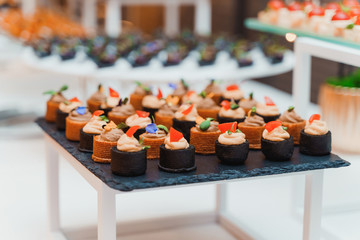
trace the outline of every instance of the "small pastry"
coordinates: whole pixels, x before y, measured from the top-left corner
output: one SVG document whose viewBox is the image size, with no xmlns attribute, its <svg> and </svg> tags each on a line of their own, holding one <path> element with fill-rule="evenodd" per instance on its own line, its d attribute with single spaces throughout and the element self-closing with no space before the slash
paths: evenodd
<svg viewBox="0 0 360 240">
<path fill-rule="evenodd" d="M 137 81 L 136 83 L 137 85 L 134 92 L 130 95 L 130 104 L 132 104 L 134 106 L 135 110 L 142 110 L 142 102 L 143 98 L 147 95 L 152 95 L 152 92 L 150 88 L 146 85 L 142 84 L 142 83 Z"/>
<path fill-rule="evenodd" d="M 60 103 L 67 101 L 67 99 L 61 93 L 68 89 L 68 87 L 69 86 L 65 85 L 61 87 L 59 91 L 49 91 L 42 93 L 51 95 L 51 97 L 47 102 L 47 108 L 45 116 L 45 120 L 48 122 L 54 122 L 56 121 L 56 117 L 57 111 L 59 108 Z"/>
<path fill-rule="evenodd" d="M 250 149 L 260 149 L 261 147 L 261 137 L 264 130 L 265 123 L 262 117 L 256 115 L 256 107 L 253 107 L 251 111 L 248 112 L 248 116 L 246 118 L 244 122 L 240 122 L 238 125 L 239 130 L 245 134 L 248 141 L 249 141 L 249 145 Z"/>
<path fill-rule="evenodd" d="M 146 132 L 140 135 L 139 138 L 141 143 L 150 147 L 147 152 L 147 159 L 159 159 L 160 153 L 160 147 L 164 142 L 167 135 L 168 130 L 165 126 L 161 125 L 156 125 L 155 123 L 151 123 L 145 128 Z"/>
<path fill-rule="evenodd" d="M 267 7 L 266 10 L 259 12 L 258 16 L 259 20 L 260 21 L 264 23 L 269 24 L 269 23 L 275 25 L 277 24 L 279 20 L 279 16 L 280 16 L 282 12 L 287 12 L 286 6 L 284 2 L 281 0 L 271 0 L 267 3 Z"/>
<path fill-rule="evenodd" d="M 56 126 L 58 130 L 65 130 L 66 122 L 66 118 L 72 110 L 73 110 L 82 105 L 82 102 L 78 99 L 75 97 L 71 99 L 67 101 L 67 100 L 61 103 L 60 102 L 59 108 L 56 113 Z"/>
<path fill-rule="evenodd" d="M 108 114 L 112 109 L 113 108 L 117 106 L 120 100 L 120 96 L 118 92 L 109 87 L 109 97 L 107 97 L 105 102 L 100 105 L 100 110 L 103 110 L 105 116 L 108 116 Z"/>
<path fill-rule="evenodd" d="M 207 95 L 211 94 L 211 98 L 214 100 L 217 105 L 220 104 L 220 100 L 222 95 L 222 91 L 220 87 L 213 78 L 210 83 L 204 90 L 204 91 L 206 94 Z"/>
<path fill-rule="evenodd" d="M 129 103 L 128 98 L 125 98 L 123 101 L 121 98 L 117 106 L 112 109 L 108 114 L 108 116 L 109 120 L 115 122 L 115 124 L 117 124 L 124 123 L 128 117 L 136 113 L 135 108 Z"/>
<path fill-rule="evenodd" d="M 79 150 L 85 152 L 92 152 L 93 150 L 93 137 L 101 134 L 103 130 L 103 126 L 107 125 L 108 119 L 103 115 L 101 114 L 105 113 L 101 110 L 97 110 L 93 113 L 92 117 L 80 131 L 80 139 Z"/>
<path fill-rule="evenodd" d="M 132 126 L 126 133 L 121 136 L 117 142 L 116 146 L 112 147 L 111 152 L 111 170 L 113 174 L 127 177 L 138 176 L 145 174 L 147 166 L 147 147 L 142 146 L 137 139 L 133 136 L 139 127 L 140 126 Z"/>
<path fill-rule="evenodd" d="M 169 130 L 171 126 L 172 128 L 173 122 L 173 120 L 175 113 L 179 108 L 179 106 L 177 105 L 179 102 L 179 98 L 177 97 L 173 97 L 169 95 L 166 99 L 167 104 L 162 105 L 158 112 L 155 113 L 155 121 L 159 124 L 166 126 Z"/>
<path fill-rule="evenodd" d="M 235 121 L 239 123 L 244 121 L 245 119 L 245 111 L 237 104 L 234 101 L 230 103 L 229 101 L 225 100 L 224 99 L 221 103 L 222 108 L 220 110 L 217 116 L 217 118 L 220 124 L 221 123 L 234 122 Z"/>
<path fill-rule="evenodd" d="M 269 97 L 265 97 L 265 104 L 259 103 L 257 104 L 256 109 L 256 114 L 263 118 L 264 119 L 265 123 L 272 121 L 274 121 L 280 117 L 280 113 L 278 108 L 274 103 Z"/>
<path fill-rule="evenodd" d="M 225 89 L 227 90 L 223 92 L 221 100 L 226 100 L 231 101 L 232 99 L 237 103 L 243 98 L 244 94 L 242 90 L 235 84 L 229 86 Z"/>
<path fill-rule="evenodd" d="M 159 168 L 164 171 L 176 173 L 192 171 L 196 169 L 195 162 L 195 147 L 188 144 L 187 140 L 184 138 L 182 133 L 178 131 L 173 128 L 171 128 L 168 135 L 165 140 L 164 144 L 160 146 L 160 151 Z"/>
<path fill-rule="evenodd" d="M 135 132 L 134 136 L 137 140 L 141 134 L 145 133 L 145 129 L 148 124 L 152 123 L 152 122 L 149 116 L 150 115 L 148 112 L 140 111 L 136 111 L 136 114 L 134 114 L 127 118 L 125 124 L 129 127 L 137 126 L 141 127 Z"/>
<path fill-rule="evenodd" d="M 292 156 L 294 150 L 294 146 L 293 137 L 287 132 L 285 127 L 282 126 L 282 122 L 278 121 L 271 121 L 265 125 L 265 129 L 263 132 L 261 140 L 261 150 L 267 159 L 271 161 L 284 161 L 289 160 Z"/>
<path fill-rule="evenodd" d="M 111 122 L 104 126 L 104 130 L 100 135 L 94 136 L 93 141 L 93 153 L 92 158 L 94 162 L 103 163 L 110 163 L 111 161 L 111 151 L 112 147 L 117 146 L 117 142 L 119 139 L 124 133 L 121 129 L 117 128 L 117 125 L 113 122 Z"/>
<path fill-rule="evenodd" d="M 189 90 L 189 85 L 184 81 L 186 80 L 182 79 L 181 80 L 177 85 L 173 84 L 169 84 L 170 87 L 174 89 L 174 93 L 173 91 L 172 96 L 175 96 L 182 100 L 182 97 L 186 95 Z"/>
<path fill-rule="evenodd" d="M 152 118 L 154 117 L 156 112 L 161 108 L 161 106 L 165 104 L 167 102 L 163 99 L 163 95 L 159 87 L 158 91 L 158 95 L 157 96 L 149 95 L 145 96 L 142 101 L 142 110 L 150 113 L 150 118 Z"/>
<path fill-rule="evenodd" d="M 75 141 L 80 141 L 80 132 L 81 130 L 91 118 L 91 114 L 86 107 L 84 107 L 80 106 L 70 112 L 70 113 L 66 118 L 66 122 L 65 135 L 68 140 Z"/>
<path fill-rule="evenodd" d="M 202 99 L 202 97 L 194 91 L 188 91 L 182 98 L 182 103 L 185 104 L 183 103 L 194 104 L 198 104 Z"/>
<path fill-rule="evenodd" d="M 239 102 L 240 107 L 244 109 L 245 113 L 247 113 L 253 108 L 251 107 L 256 107 L 257 103 L 257 102 L 253 97 L 253 93 L 250 93 L 248 98 L 241 99 L 240 104 Z"/>
<path fill-rule="evenodd" d="M 326 122 L 320 120 L 321 116 L 318 114 L 313 114 L 310 118 L 306 123 L 305 129 L 301 130 L 300 137 L 300 152 L 307 155 L 312 155 L 316 156 L 327 155 L 331 153 L 331 133 L 327 127 Z"/>
<path fill-rule="evenodd" d="M 300 133 L 302 129 L 304 129 L 306 123 L 307 122 L 294 112 L 294 106 L 290 106 L 287 111 L 286 111 L 281 115 L 279 119 L 283 124 L 283 126 L 287 128 L 287 132 L 293 137 L 295 146 L 296 145 L 298 145 L 300 140 Z"/>
<path fill-rule="evenodd" d="M 348 26 L 354 23 L 354 22 L 351 18 L 346 12 L 342 11 L 337 11 L 333 17 L 332 16 L 331 22 L 334 28 L 333 28 L 334 30 L 333 35 L 337 37 L 342 37 L 344 33 L 344 31 L 347 27 Z"/>
<path fill-rule="evenodd" d="M 101 84 L 99 84 L 98 89 L 98 91 L 93 94 L 87 101 L 88 109 L 89 107 L 90 112 L 95 112 L 95 111 L 100 109 L 100 106 L 106 102 L 106 95 L 104 94 L 104 90 Z"/>
<path fill-rule="evenodd" d="M 195 126 L 196 126 L 196 120 L 199 115 L 198 116 L 197 110 L 193 103 L 192 105 L 187 104 L 183 104 L 178 110 L 175 114 L 173 120 L 173 128 L 181 132 L 186 140 L 190 142 L 190 129 Z"/>
<path fill-rule="evenodd" d="M 196 123 L 197 123 L 195 127 L 191 128 L 190 133 L 190 144 L 192 144 L 195 148 L 195 152 L 201 154 L 214 154 L 215 152 L 215 142 L 218 138 L 221 133 L 221 132 L 217 127 L 219 123 L 215 121 L 211 118 L 207 118 L 206 120 L 201 117 L 198 117 L 196 121 Z"/>
<path fill-rule="evenodd" d="M 200 93 L 201 100 L 197 103 L 195 103 L 199 115 L 204 118 L 212 118 L 216 119 L 219 112 L 220 108 L 211 97 L 212 94 L 211 93 L 208 97 L 204 91 Z"/>
<path fill-rule="evenodd" d="M 222 133 L 218 138 L 215 143 L 215 151 L 217 156 L 220 160 L 222 164 L 233 165 L 238 165 L 242 164 L 246 161 L 249 151 L 249 142 L 245 138 L 245 134 L 240 131 L 237 127 L 237 122 L 230 122 L 228 123 L 219 124 L 218 127 Z"/>
</svg>

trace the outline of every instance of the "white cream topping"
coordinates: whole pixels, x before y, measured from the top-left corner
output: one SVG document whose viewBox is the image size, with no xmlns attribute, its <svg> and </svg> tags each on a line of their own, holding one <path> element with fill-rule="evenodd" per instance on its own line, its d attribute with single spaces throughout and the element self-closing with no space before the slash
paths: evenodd
<svg viewBox="0 0 360 240">
<path fill-rule="evenodd" d="M 239 145 L 245 142 L 246 141 L 245 136 L 245 134 L 241 132 L 234 132 L 230 134 L 227 131 L 219 136 L 218 140 L 220 144 L 229 145 Z"/>
<path fill-rule="evenodd" d="M 93 116 L 88 123 L 84 126 L 83 130 L 85 133 L 94 134 L 101 134 L 103 130 L 102 126 L 108 124 L 105 121 L 101 120 L 102 119 L 98 116 Z"/>
<path fill-rule="evenodd" d="M 141 146 L 136 138 L 132 136 L 133 137 L 129 137 L 125 134 L 123 134 L 117 142 L 117 148 L 119 151 L 130 152 L 137 152 L 142 150 L 142 146 Z"/>
<path fill-rule="evenodd" d="M 278 108 L 276 105 L 272 105 L 270 106 L 264 104 L 258 103 L 256 107 L 256 112 L 259 114 L 263 116 L 272 116 L 279 115 L 280 113 Z"/>
<path fill-rule="evenodd" d="M 223 96 L 226 99 L 231 99 L 238 100 L 242 98 L 243 98 L 244 94 L 242 90 L 238 89 L 236 90 L 228 90 L 224 91 Z"/>
<path fill-rule="evenodd" d="M 312 135 L 325 135 L 329 130 L 325 121 L 317 120 L 315 120 L 310 124 L 308 120 L 306 123 L 306 125 L 304 131 L 306 133 Z"/>
<path fill-rule="evenodd" d="M 149 108 L 158 109 L 167 102 L 163 99 L 161 99 L 159 100 L 156 96 L 150 95 L 148 95 L 144 97 L 142 101 L 142 106 L 145 107 Z"/>
<path fill-rule="evenodd" d="M 65 104 L 64 102 L 60 103 L 59 108 L 62 112 L 66 113 L 70 113 L 73 109 L 75 109 L 83 104 L 80 102 L 74 101 L 76 102 L 69 102 L 69 104 Z"/>
<path fill-rule="evenodd" d="M 289 133 L 285 130 L 284 130 L 282 126 L 280 126 L 274 129 L 269 133 L 266 129 L 263 132 L 262 137 L 267 140 L 274 141 L 279 142 L 277 141 L 282 141 L 290 138 L 290 137 Z"/>
<path fill-rule="evenodd" d="M 222 117 L 233 118 L 240 119 L 245 117 L 245 111 L 240 107 L 234 110 L 232 109 L 225 110 L 224 108 L 221 108 L 219 112 L 219 116 Z"/>
<path fill-rule="evenodd" d="M 184 105 L 181 105 L 177 112 L 176 111 L 174 117 L 179 120 L 191 121 L 195 121 L 196 119 L 199 115 L 195 106 L 194 106 L 192 110 L 189 114 L 185 115 L 182 112 L 188 109 L 191 105 L 187 104 L 182 104 Z"/>
<path fill-rule="evenodd" d="M 165 146 L 166 149 L 175 150 L 187 149 L 189 146 L 189 145 L 186 139 L 185 138 L 181 138 L 178 142 L 170 142 L 170 136 L 166 137 L 166 138 L 164 142 Z"/>
<path fill-rule="evenodd" d="M 138 125 L 137 126 L 141 127 L 139 128 L 144 128 L 149 124 L 151 124 L 151 119 L 148 117 L 142 118 L 144 117 L 140 117 L 136 114 L 134 114 L 127 118 L 125 123 L 130 127 Z"/>
</svg>

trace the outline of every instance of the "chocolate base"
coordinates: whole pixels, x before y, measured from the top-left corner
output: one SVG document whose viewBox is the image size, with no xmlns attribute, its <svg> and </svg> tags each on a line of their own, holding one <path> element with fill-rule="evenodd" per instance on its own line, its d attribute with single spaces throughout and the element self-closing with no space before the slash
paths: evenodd
<svg viewBox="0 0 360 240">
<path fill-rule="evenodd" d="M 103 108 L 99 107 L 99 111 L 100 110 L 104 111 L 104 114 L 107 118 L 108 117 L 108 113 L 113 110 L 111 109 L 113 108 L 107 107 L 109 108 Z"/>
<path fill-rule="evenodd" d="M 330 131 L 323 135 L 312 135 L 305 133 L 303 128 L 300 133 L 300 153 L 308 155 L 319 156 L 323 155 L 327 155 L 331 153 L 331 144 L 332 140 Z"/>
<path fill-rule="evenodd" d="M 83 152 L 88 152 L 92 153 L 93 151 L 93 137 L 99 135 L 99 134 L 84 133 L 83 128 L 80 131 L 80 141 L 78 149 Z"/>
<path fill-rule="evenodd" d="M 191 128 L 196 126 L 196 122 L 195 121 L 191 121 L 179 120 L 175 118 L 173 118 L 173 128 L 181 132 L 186 140 L 189 142 L 190 140 L 190 132 Z"/>
<path fill-rule="evenodd" d="M 195 148 L 193 145 L 189 145 L 188 149 L 184 149 L 176 150 L 166 149 L 164 144 L 163 143 L 160 147 L 160 151 L 159 168 L 164 171 L 174 173 L 187 172 L 192 171 L 196 169 L 195 162 Z"/>
<path fill-rule="evenodd" d="M 153 122 L 153 118 L 155 118 L 155 113 L 160 109 L 156 108 L 152 108 L 144 107 L 144 106 L 142 107 L 143 111 L 149 112 L 150 114 L 149 116 Z"/>
<path fill-rule="evenodd" d="M 135 132 L 133 136 L 138 140 L 139 140 L 139 136 L 147 131 L 143 128 L 141 128 L 139 129 Z M 122 129 L 125 134 L 129 129 L 131 127 L 127 127 Z"/>
<path fill-rule="evenodd" d="M 146 157 L 147 153 L 145 149 L 140 150 L 142 151 L 134 152 L 129 152 L 119 151 L 116 146 L 111 149 L 111 170 L 115 175 L 126 176 L 126 177 L 139 176 L 145 174 L 147 167 L 147 161 Z"/>
<path fill-rule="evenodd" d="M 59 108 L 56 113 L 56 128 L 59 130 L 65 130 L 66 124 L 66 117 L 70 114 L 68 113 L 62 112 Z"/>
<path fill-rule="evenodd" d="M 261 150 L 262 152 L 268 160 L 273 161 L 285 161 L 289 160 L 292 156 L 294 149 L 294 145 L 293 138 L 291 135 L 290 138 L 282 141 L 272 141 L 261 138 Z"/>
<path fill-rule="evenodd" d="M 271 122 L 272 121 L 276 121 L 280 116 L 280 114 L 272 116 L 264 116 L 260 114 L 257 113 L 255 114 L 263 118 L 265 123 Z"/>
<path fill-rule="evenodd" d="M 249 150 L 249 143 L 247 140 L 243 143 L 238 145 L 226 145 L 219 143 L 216 139 L 215 146 L 216 156 L 220 159 L 221 163 L 227 165 L 238 165 L 243 164 L 246 160 L 248 156 Z"/>
<path fill-rule="evenodd" d="M 220 103 L 224 100 L 226 100 L 230 102 L 232 101 L 232 99 L 228 99 L 223 97 L 222 95 L 220 98 Z M 234 99 L 234 102 L 237 104 L 239 104 L 240 100 L 244 98 L 241 98 L 237 100 Z"/>
<path fill-rule="evenodd" d="M 239 67 L 242 68 L 240 67 L 245 67 L 253 65 L 253 61 L 252 60 L 244 59 L 238 59 L 237 62 Z"/>
<path fill-rule="evenodd" d="M 219 113 L 217 116 L 217 119 L 220 124 L 225 123 L 232 122 L 236 121 L 237 123 L 244 122 L 245 118 L 246 117 L 242 118 L 235 118 L 223 117 L 219 116 Z"/>
</svg>

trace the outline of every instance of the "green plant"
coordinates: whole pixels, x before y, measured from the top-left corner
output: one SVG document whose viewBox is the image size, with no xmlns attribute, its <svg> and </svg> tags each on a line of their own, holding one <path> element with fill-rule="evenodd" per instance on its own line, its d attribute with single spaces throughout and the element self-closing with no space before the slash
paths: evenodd
<svg viewBox="0 0 360 240">
<path fill-rule="evenodd" d="M 344 77 L 331 77 L 327 79 L 326 78 L 326 83 L 330 85 L 337 86 L 355 88 L 360 88 L 360 69 L 358 69 L 349 75 Z"/>
</svg>

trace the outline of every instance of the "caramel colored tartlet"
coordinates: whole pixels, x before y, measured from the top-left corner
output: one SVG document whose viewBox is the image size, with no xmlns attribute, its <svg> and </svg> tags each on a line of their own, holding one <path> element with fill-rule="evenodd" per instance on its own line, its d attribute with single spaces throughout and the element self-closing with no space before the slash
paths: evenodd
<svg viewBox="0 0 360 240">
<path fill-rule="evenodd" d="M 130 102 L 134 107 L 137 110 L 142 110 L 142 101 L 145 96 L 146 95 L 131 94 L 130 97 Z"/>
<path fill-rule="evenodd" d="M 155 114 L 155 121 L 158 125 L 159 124 L 166 126 L 169 130 L 171 126 L 172 128 L 173 122 L 173 116 L 162 115 L 161 113 L 157 112 Z"/>
<path fill-rule="evenodd" d="M 294 143 L 295 145 L 299 145 L 300 141 L 300 133 L 303 128 L 304 130 L 305 124 L 306 126 L 306 122 L 304 119 L 304 121 L 296 123 L 291 123 L 283 122 L 283 126 L 286 127 L 287 127 L 287 132 L 293 137 Z"/>
<path fill-rule="evenodd" d="M 201 154 L 215 154 L 215 143 L 221 133 L 221 132 L 217 127 L 218 123 L 213 121 L 205 120 L 200 123 L 199 120 L 197 126 L 190 129 L 190 144 L 194 146 L 195 148 L 195 152 Z M 205 130 L 201 130 L 202 126 L 205 122 L 207 122 L 209 127 Z"/>
<path fill-rule="evenodd" d="M 110 163 L 111 161 L 111 148 L 117 146 L 117 142 L 104 141 L 100 139 L 100 137 L 99 135 L 94 137 L 93 153 L 92 158 L 95 162 L 102 163 Z"/>
<path fill-rule="evenodd" d="M 213 109 L 197 108 L 198 113 L 201 117 L 206 118 L 212 118 L 217 119 L 218 111 L 219 113 L 219 108 Z"/>
<path fill-rule="evenodd" d="M 91 118 L 91 114 L 87 109 L 81 116 L 78 112 L 77 114 L 77 108 L 70 113 L 68 117 L 66 117 L 66 122 L 65 135 L 68 140 L 75 141 L 80 141 L 80 132 L 81 130 Z"/>
<path fill-rule="evenodd" d="M 93 100 L 89 99 L 88 101 L 87 99 L 87 104 L 90 112 L 96 112 L 94 111 L 99 110 L 102 103 L 101 102 L 97 102 Z"/>
<path fill-rule="evenodd" d="M 261 149 L 261 140 L 262 132 L 264 131 L 265 127 L 263 126 L 248 126 L 244 125 L 244 122 L 242 122 L 238 124 L 238 126 L 239 130 L 243 132 L 246 136 L 247 141 L 248 140 L 250 149 Z"/>
<path fill-rule="evenodd" d="M 56 114 L 58 113 L 56 113 L 59 108 L 60 103 L 51 101 L 47 101 L 47 109 L 45 117 L 45 120 L 48 122 L 55 122 L 56 120 Z"/>
<path fill-rule="evenodd" d="M 160 138 L 156 138 L 146 137 L 146 133 L 142 134 L 141 134 L 139 138 L 141 140 L 143 140 L 143 145 L 146 146 L 150 146 L 149 150 L 148 148 L 147 151 L 147 159 L 159 159 L 160 155 L 160 146 L 164 143 L 166 136 Z"/>
</svg>

